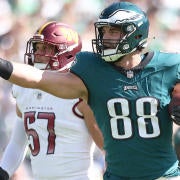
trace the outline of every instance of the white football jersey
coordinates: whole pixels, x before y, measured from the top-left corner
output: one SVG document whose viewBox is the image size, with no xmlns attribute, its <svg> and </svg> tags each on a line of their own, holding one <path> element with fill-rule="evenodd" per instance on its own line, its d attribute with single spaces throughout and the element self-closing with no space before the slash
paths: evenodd
<svg viewBox="0 0 180 180">
<path fill-rule="evenodd" d="M 88 169 L 90 165 L 90 150 L 92 143 L 92 139 L 88 132 L 87 128 L 83 119 L 74 114 L 82 115 L 77 111 L 76 105 L 79 101 L 79 99 L 74 99 L 70 100 L 58 98 L 40 90 L 34 89 L 30 89 L 24 88 L 14 85 L 13 88 L 13 95 L 16 99 L 17 106 L 23 114 L 24 124 L 25 130 L 28 138 L 29 146 L 31 154 L 31 160 L 33 175 L 36 180 L 88 180 Z"/>
</svg>

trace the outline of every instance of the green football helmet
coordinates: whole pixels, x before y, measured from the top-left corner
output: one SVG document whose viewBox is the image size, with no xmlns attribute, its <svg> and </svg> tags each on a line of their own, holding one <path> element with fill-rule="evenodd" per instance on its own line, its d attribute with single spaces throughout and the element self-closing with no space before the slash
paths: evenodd
<svg viewBox="0 0 180 180">
<path fill-rule="evenodd" d="M 95 33 L 96 39 L 93 39 L 92 42 L 93 51 L 96 53 L 100 54 L 103 59 L 108 62 L 113 62 L 117 61 L 123 56 L 133 52 L 138 49 L 141 49 L 146 47 L 147 45 L 147 41 L 149 29 L 149 21 L 146 14 L 138 7 L 136 5 L 129 2 L 116 2 L 111 5 L 103 10 L 99 17 L 98 21 L 94 23 L 95 29 Z M 103 27 L 106 26 L 118 27 L 123 34 L 124 34 L 123 38 L 119 38 L 118 40 L 104 39 L 103 36 L 102 27 Z M 113 48 L 109 47 L 106 47 L 105 43 L 103 43 L 108 41 L 111 44 Z"/>
</svg>

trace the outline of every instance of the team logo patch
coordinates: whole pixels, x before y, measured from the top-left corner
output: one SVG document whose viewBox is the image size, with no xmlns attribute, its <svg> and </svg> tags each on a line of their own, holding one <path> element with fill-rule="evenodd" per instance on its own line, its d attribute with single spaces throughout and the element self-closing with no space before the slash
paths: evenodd
<svg viewBox="0 0 180 180">
<path fill-rule="evenodd" d="M 127 85 L 129 86 L 124 86 L 124 91 L 131 90 L 138 90 L 138 86 L 136 85 Z"/>
<path fill-rule="evenodd" d="M 42 97 L 42 93 L 39 92 L 37 95 L 37 99 L 41 99 Z"/>
<path fill-rule="evenodd" d="M 34 95 L 36 98 L 37 99 L 39 99 L 39 101 L 42 97 L 42 93 L 38 91 L 36 91 L 35 90 Z"/>
</svg>

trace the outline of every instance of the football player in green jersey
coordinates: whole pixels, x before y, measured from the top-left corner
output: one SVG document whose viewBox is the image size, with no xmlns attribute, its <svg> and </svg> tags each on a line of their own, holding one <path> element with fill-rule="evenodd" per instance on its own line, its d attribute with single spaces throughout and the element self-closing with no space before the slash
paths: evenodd
<svg viewBox="0 0 180 180">
<path fill-rule="evenodd" d="M 104 137 L 104 149 L 106 152 L 106 159 L 107 167 L 104 176 L 104 180 L 137 180 L 180 179 L 180 174 L 177 157 L 172 144 L 172 129 L 173 121 L 180 125 L 180 115 L 179 117 L 180 101 L 178 98 L 180 93 L 180 54 L 176 53 L 165 53 L 157 51 L 144 53 L 142 50 L 146 47 L 149 28 L 149 21 L 146 14 L 138 7 L 134 4 L 125 1 L 113 3 L 102 11 L 97 22 L 95 22 L 95 34 L 96 38 L 92 40 L 93 52 L 82 52 L 76 55 L 76 61 L 68 73 L 55 73 L 38 70 L 30 66 L 7 61 L 1 59 L 0 66 L 0 73 L 1 77 L 21 86 L 40 89 L 62 98 L 74 98 L 81 97 L 87 101 L 93 110 L 100 128 Z M 170 108 L 167 106 L 171 104 Z"/>
</svg>

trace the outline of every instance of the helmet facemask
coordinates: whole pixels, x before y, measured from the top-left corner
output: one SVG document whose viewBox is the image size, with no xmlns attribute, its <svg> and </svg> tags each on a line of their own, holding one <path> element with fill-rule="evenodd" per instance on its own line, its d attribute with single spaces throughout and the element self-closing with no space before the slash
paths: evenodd
<svg viewBox="0 0 180 180">
<path fill-rule="evenodd" d="M 61 54 L 62 54 L 66 53 L 67 49 L 67 46 L 64 44 L 58 44 L 52 43 L 48 41 L 44 40 L 42 35 L 36 35 L 27 42 L 27 46 L 25 56 L 25 63 L 32 65 L 37 68 L 40 69 L 53 70 L 57 70 L 60 68 L 60 64 L 58 60 L 59 57 L 60 59 Z M 38 44 L 42 44 L 45 47 L 51 49 L 49 50 L 45 49 L 44 51 L 38 52 L 37 53 L 37 48 Z M 43 60 L 48 59 L 46 62 Z"/>
<path fill-rule="evenodd" d="M 95 29 L 96 39 L 92 40 L 93 47 L 94 51 L 97 50 L 96 54 L 97 53 L 101 54 L 102 58 L 106 61 L 110 62 L 114 62 L 115 61 L 126 54 L 127 54 L 130 52 L 130 48 L 131 48 L 128 41 L 128 37 L 132 35 L 136 29 L 135 25 L 133 24 L 128 23 L 126 24 L 119 24 L 118 26 L 113 24 L 113 25 L 108 24 L 107 26 L 111 27 L 115 27 L 119 29 L 119 31 L 123 33 L 123 36 L 121 36 L 117 39 L 104 39 L 103 37 L 102 28 L 104 25 L 102 26 L 101 23 L 95 23 Z M 107 43 L 108 45 L 108 46 L 106 45 Z"/>
</svg>

